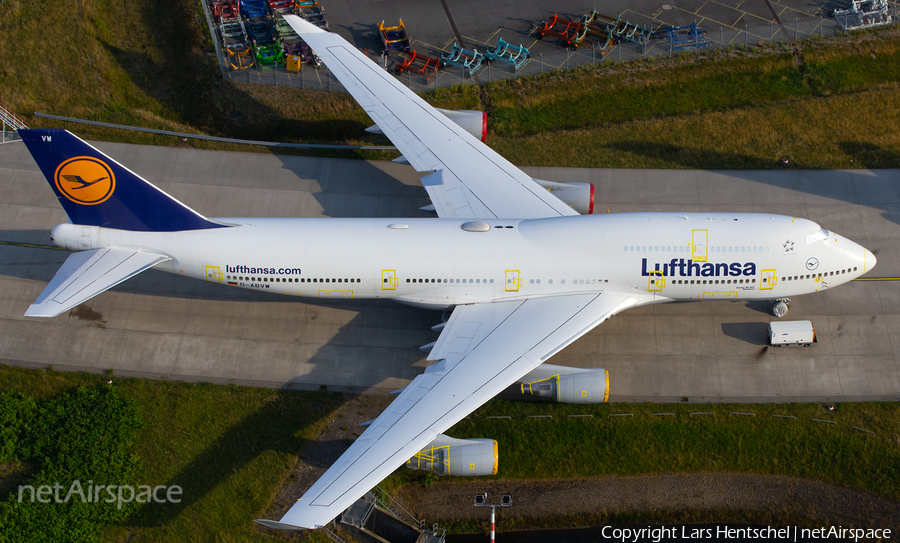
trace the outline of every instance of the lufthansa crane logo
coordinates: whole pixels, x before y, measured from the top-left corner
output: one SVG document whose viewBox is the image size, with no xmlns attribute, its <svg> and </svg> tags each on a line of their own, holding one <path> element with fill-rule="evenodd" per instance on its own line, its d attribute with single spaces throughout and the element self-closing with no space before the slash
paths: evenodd
<svg viewBox="0 0 900 543">
<path fill-rule="evenodd" d="M 55 184 L 60 193 L 68 199 L 76 203 L 84 205 L 96 205 L 106 201 L 113 193 L 115 189 L 115 178 L 112 170 L 104 161 L 91 157 L 83 156 L 69 159 L 60 164 L 55 173 Z"/>
</svg>

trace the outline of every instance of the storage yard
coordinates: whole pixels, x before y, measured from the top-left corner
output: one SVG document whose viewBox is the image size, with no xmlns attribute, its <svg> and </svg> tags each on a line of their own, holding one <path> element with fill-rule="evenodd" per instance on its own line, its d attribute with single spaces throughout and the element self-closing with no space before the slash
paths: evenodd
<svg viewBox="0 0 900 543">
<path fill-rule="evenodd" d="M 692 2 L 677 5 L 640 2 L 603 4 L 603 12 L 571 0 L 554 6 L 557 11 L 520 6 L 508 1 L 482 6 L 441 10 L 439 6 L 385 5 L 350 6 L 346 1 L 288 0 L 208 0 L 204 7 L 211 34 L 215 34 L 223 75 L 239 81 L 328 90 L 343 90 L 321 65 L 316 56 L 283 21 L 284 13 L 295 13 L 324 28 L 330 28 L 329 19 L 336 21 L 334 29 L 417 91 L 462 84 L 477 84 L 601 62 L 665 57 L 724 47 L 753 47 L 763 44 L 834 35 L 842 32 L 888 26 L 896 19 L 897 5 L 886 0 L 853 0 L 849 6 L 839 3 L 806 4 L 789 0 L 782 2 Z M 525 16 L 496 18 L 500 10 Z"/>
</svg>

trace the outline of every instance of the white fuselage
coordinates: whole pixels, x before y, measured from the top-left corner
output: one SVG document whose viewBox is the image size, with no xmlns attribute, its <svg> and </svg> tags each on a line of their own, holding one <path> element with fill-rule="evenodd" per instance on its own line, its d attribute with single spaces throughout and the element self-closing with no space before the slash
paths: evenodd
<svg viewBox="0 0 900 543">
<path fill-rule="evenodd" d="M 487 231 L 464 231 L 465 219 L 215 219 L 235 227 L 170 233 L 125 231 L 63 224 L 52 230 L 55 243 L 72 251 L 103 247 L 130 247 L 169 255 L 173 258 L 155 268 L 213 282 L 272 293 L 319 298 L 385 298 L 416 306 L 439 309 L 461 304 L 559 294 L 610 290 L 633 292 L 641 304 L 704 299 L 774 299 L 819 291 L 850 281 L 874 267 L 875 259 L 865 248 L 806 219 L 765 214 L 719 213 L 625 213 L 530 220 L 485 220 Z"/>
</svg>

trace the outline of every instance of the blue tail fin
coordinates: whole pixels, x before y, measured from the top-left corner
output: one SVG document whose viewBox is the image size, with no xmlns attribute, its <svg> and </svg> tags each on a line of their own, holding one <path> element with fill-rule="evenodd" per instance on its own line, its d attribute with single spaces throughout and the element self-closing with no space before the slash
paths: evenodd
<svg viewBox="0 0 900 543">
<path fill-rule="evenodd" d="M 170 196 L 68 131 L 55 129 L 25 129 L 18 132 L 54 191 L 72 223 L 133 231 L 175 231 L 217 228 L 224 225 L 214 223 Z"/>
</svg>

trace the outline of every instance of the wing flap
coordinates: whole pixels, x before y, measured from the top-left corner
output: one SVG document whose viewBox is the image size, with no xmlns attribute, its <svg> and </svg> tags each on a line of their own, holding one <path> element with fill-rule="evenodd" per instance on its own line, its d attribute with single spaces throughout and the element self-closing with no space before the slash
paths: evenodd
<svg viewBox="0 0 900 543">
<path fill-rule="evenodd" d="M 337 461 L 280 520 L 282 524 L 312 528 L 325 525 L 385 477 L 454 424 L 536 367 L 544 360 L 613 314 L 636 303 L 634 298 L 617 294 L 580 294 L 514 301 L 459 306 L 455 309 L 436 346 L 455 344 L 459 333 L 468 334 L 468 349 L 451 368 L 418 375 Z"/>
<path fill-rule="evenodd" d="M 54 317 L 70 309 L 151 267 L 170 258 L 164 255 L 127 249 L 103 248 L 75 253 L 70 255 L 47 286 L 24 314 L 29 317 Z"/>
</svg>

